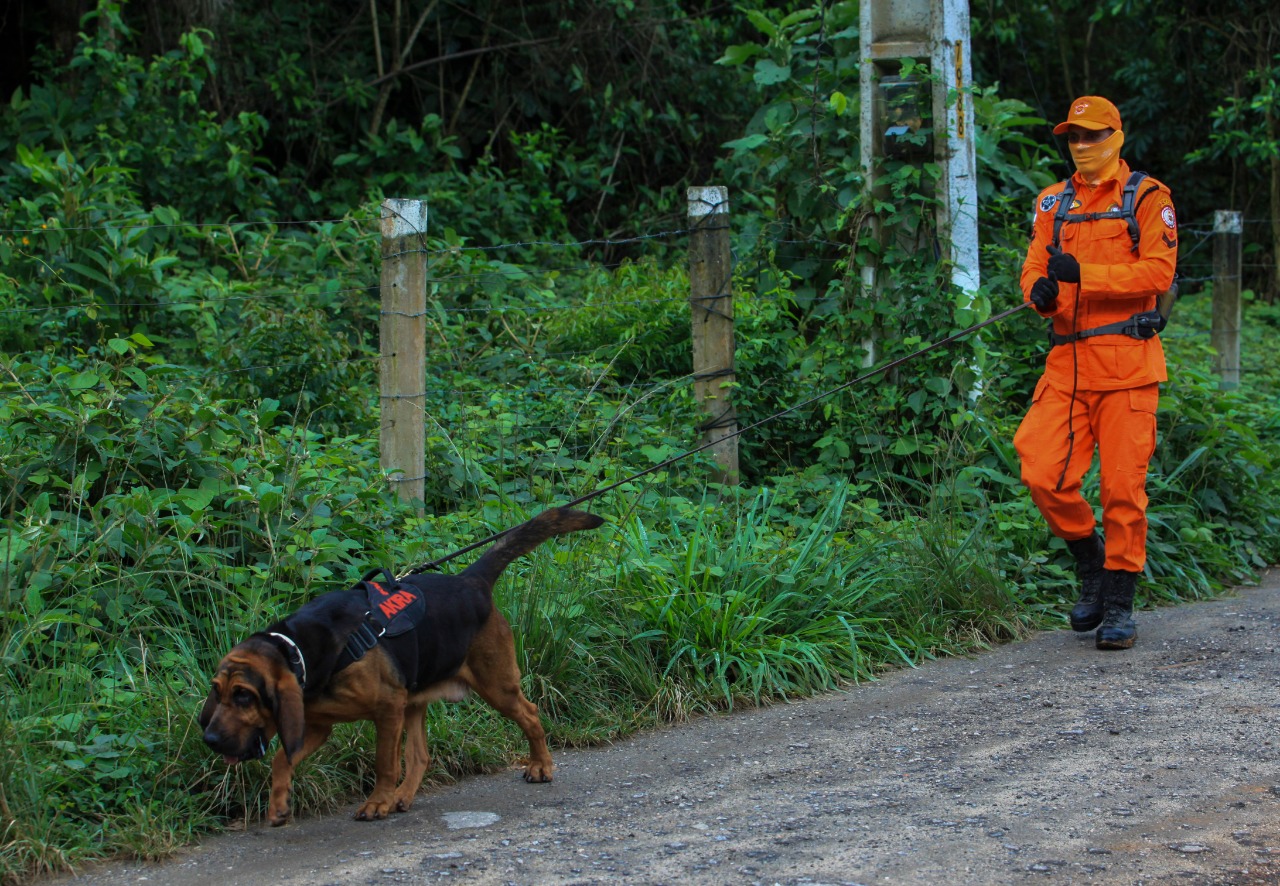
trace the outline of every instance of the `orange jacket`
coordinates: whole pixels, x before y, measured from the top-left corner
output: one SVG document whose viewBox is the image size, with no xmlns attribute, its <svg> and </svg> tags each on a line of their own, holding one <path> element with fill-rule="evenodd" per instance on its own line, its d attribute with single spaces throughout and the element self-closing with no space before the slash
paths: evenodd
<svg viewBox="0 0 1280 886">
<path fill-rule="evenodd" d="M 1056 309 L 1050 314 L 1055 332 L 1065 335 L 1127 319 L 1135 313 L 1154 309 L 1157 297 L 1171 286 L 1178 256 L 1176 219 L 1169 188 L 1150 176 L 1138 187 L 1136 217 L 1141 232 L 1137 255 L 1125 219 L 1106 219 L 1061 225 L 1061 249 L 1075 256 L 1080 265 L 1080 284 L 1060 283 Z M 1045 381 L 1063 390 L 1113 390 L 1130 388 L 1167 380 L 1163 349 L 1158 337 L 1141 340 L 1118 334 L 1096 336 L 1052 347 L 1046 359 Z M 1022 270 L 1021 287 L 1026 300 L 1035 281 L 1046 274 L 1047 246 L 1053 243 L 1053 220 L 1064 181 L 1043 190 L 1036 203 L 1033 235 Z M 1091 187 L 1076 174 L 1072 177 L 1076 195 L 1072 213 L 1101 212 L 1121 207 L 1123 187 L 1131 172 L 1127 162 L 1121 161 L 1116 176 Z"/>
</svg>

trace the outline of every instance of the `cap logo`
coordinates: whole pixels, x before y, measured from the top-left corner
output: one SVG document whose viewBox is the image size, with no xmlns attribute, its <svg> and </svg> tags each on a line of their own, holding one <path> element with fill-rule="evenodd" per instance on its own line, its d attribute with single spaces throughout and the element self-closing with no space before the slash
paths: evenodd
<svg viewBox="0 0 1280 886">
<path fill-rule="evenodd" d="M 1077 115 L 1081 115 L 1085 113 L 1089 106 L 1089 102 L 1082 102 L 1074 106 L 1073 113 Z"/>
</svg>

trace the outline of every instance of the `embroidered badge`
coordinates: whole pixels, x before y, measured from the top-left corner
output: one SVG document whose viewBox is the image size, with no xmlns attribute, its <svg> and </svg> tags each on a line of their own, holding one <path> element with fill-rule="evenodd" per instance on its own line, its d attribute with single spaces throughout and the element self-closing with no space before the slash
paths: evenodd
<svg viewBox="0 0 1280 886">
<path fill-rule="evenodd" d="M 1081 102 L 1074 107 L 1074 114 L 1079 115 L 1083 114 L 1087 110 L 1089 106 L 1089 102 Z"/>
<path fill-rule="evenodd" d="M 421 590 L 413 586 L 396 583 L 388 587 L 376 582 L 368 581 L 364 583 L 370 606 L 370 615 L 373 620 L 384 626 L 385 636 L 393 637 L 412 629 L 421 621 L 426 611 L 425 602 Z"/>
<path fill-rule="evenodd" d="M 1176 227 L 1176 218 L 1174 210 L 1172 206 L 1165 206 L 1161 212 L 1161 216 L 1166 226 L 1172 229 Z"/>
<path fill-rule="evenodd" d="M 1053 208 L 1057 202 L 1059 194 L 1050 194 L 1044 196 L 1040 203 L 1040 210 L 1043 212 L 1047 212 L 1053 209 Z"/>
<path fill-rule="evenodd" d="M 1076 198 L 1073 202 L 1070 208 L 1073 211 L 1079 209 L 1082 205 L 1080 200 Z"/>
</svg>

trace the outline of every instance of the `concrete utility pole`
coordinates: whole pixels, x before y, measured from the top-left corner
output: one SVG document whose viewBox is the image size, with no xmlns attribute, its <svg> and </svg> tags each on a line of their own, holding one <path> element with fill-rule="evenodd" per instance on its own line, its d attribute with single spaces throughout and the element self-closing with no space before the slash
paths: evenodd
<svg viewBox="0 0 1280 886">
<path fill-rule="evenodd" d="M 953 284 L 971 300 L 980 286 L 977 213 L 976 156 L 971 80 L 968 0 L 864 0 L 861 7 L 861 161 L 869 186 L 877 165 L 888 155 L 916 162 L 936 161 L 943 169 L 937 213 L 938 230 L 949 248 Z M 927 89 L 933 120 L 932 152 L 919 153 L 900 138 L 910 136 L 920 121 L 908 108 L 913 102 L 924 104 Z M 929 63 L 933 83 L 900 77 L 903 58 Z M 878 291 L 877 267 L 866 266 L 862 282 L 867 292 Z"/>
<path fill-rule="evenodd" d="M 970 25 L 968 0 L 933 0 L 931 67 L 938 79 L 933 88 L 933 109 L 936 155 L 944 171 L 941 183 L 944 192 L 939 210 L 939 230 L 950 239 L 953 282 L 971 303 L 980 285 L 976 167 L 976 147 L 972 93 Z"/>
</svg>

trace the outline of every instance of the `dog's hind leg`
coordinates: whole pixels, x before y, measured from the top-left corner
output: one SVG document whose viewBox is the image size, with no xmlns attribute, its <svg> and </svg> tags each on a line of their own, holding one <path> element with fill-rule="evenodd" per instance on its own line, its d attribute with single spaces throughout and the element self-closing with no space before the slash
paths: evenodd
<svg viewBox="0 0 1280 886">
<path fill-rule="evenodd" d="M 292 777 L 295 767 L 324 743 L 331 734 L 332 724 L 314 724 L 308 723 L 305 730 L 303 746 L 292 760 L 282 747 L 272 760 L 272 783 L 268 815 L 268 821 L 273 826 L 280 826 L 287 822 L 291 814 L 290 802 Z"/>
<path fill-rule="evenodd" d="M 523 732 L 529 744 L 529 760 L 523 777 L 528 782 L 551 782 L 554 767 L 537 707 L 525 697 L 521 689 L 521 674 L 515 658 L 513 638 L 509 624 L 496 609 L 473 642 L 465 664 L 458 674 L 473 690 L 497 711 L 515 722 Z"/>
<path fill-rule="evenodd" d="M 425 700 L 411 702 L 406 706 L 404 719 L 405 733 L 404 755 L 405 769 L 404 779 L 395 792 L 393 812 L 407 812 L 411 807 L 426 771 L 430 765 L 430 754 L 426 739 L 425 722 L 425 712 L 429 701 Z"/>
</svg>

